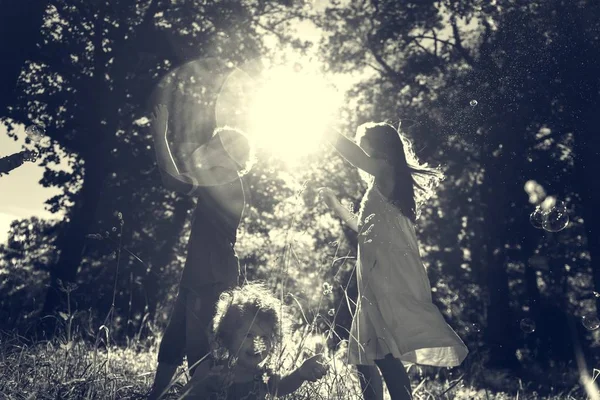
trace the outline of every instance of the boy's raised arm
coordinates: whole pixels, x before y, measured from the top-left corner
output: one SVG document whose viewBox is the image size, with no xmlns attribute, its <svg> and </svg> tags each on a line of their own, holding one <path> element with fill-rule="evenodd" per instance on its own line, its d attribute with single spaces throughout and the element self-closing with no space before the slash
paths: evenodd
<svg viewBox="0 0 600 400">
<path fill-rule="evenodd" d="M 155 151 L 157 162 L 161 172 L 165 172 L 174 177 L 179 176 L 180 172 L 177 166 L 170 150 L 167 138 L 168 134 L 168 111 L 165 105 L 160 104 L 155 107 L 153 115 L 152 114 L 151 131 L 153 136 Z"/>
<path fill-rule="evenodd" d="M 151 129 L 154 141 L 155 152 L 158 165 L 163 183 L 169 189 L 186 194 L 193 195 L 196 189 L 200 186 L 210 186 L 219 184 L 222 180 L 218 178 L 225 172 L 219 167 L 209 169 L 203 168 L 197 168 L 193 173 L 184 173 L 179 169 L 170 149 L 167 138 L 168 134 L 168 111 L 165 105 L 157 105 L 152 116 L 152 125 Z"/>
</svg>

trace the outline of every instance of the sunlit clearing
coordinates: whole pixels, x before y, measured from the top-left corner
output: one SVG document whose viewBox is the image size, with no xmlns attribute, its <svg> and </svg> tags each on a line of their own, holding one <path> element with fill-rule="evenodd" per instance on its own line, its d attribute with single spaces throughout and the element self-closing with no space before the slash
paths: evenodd
<svg viewBox="0 0 600 400">
<path fill-rule="evenodd" d="M 341 105 L 342 95 L 317 72 L 310 72 L 302 70 L 297 64 L 294 69 L 281 67 L 271 70 L 257 91 L 249 110 L 249 132 L 258 146 L 266 149 L 287 162 L 297 161 L 301 157 L 309 154 L 318 148 L 328 124 L 332 122 Z"/>
</svg>

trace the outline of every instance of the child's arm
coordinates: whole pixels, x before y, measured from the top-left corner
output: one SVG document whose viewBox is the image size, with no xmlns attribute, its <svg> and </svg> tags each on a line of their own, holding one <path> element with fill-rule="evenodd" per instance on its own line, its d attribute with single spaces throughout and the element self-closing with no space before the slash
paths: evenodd
<svg viewBox="0 0 600 400">
<path fill-rule="evenodd" d="M 283 377 L 275 375 L 269 380 L 268 387 L 272 395 L 281 396 L 287 395 L 299 389 L 305 381 L 309 381 L 314 382 L 326 375 L 328 370 L 328 367 L 324 360 L 322 355 L 318 354 L 304 361 L 301 366 L 289 374 Z"/>
<path fill-rule="evenodd" d="M 333 132 L 331 136 L 327 136 L 327 139 L 340 155 L 353 165 L 358 168 L 376 177 L 379 177 L 391 172 L 392 166 L 384 160 L 372 157 L 365 153 L 362 148 L 339 132 L 332 127 Z"/>
<path fill-rule="evenodd" d="M 180 176 L 180 172 L 171 153 L 167 138 L 168 134 L 168 111 L 165 105 L 160 104 L 156 106 L 152 115 L 151 130 L 153 138 L 157 162 L 161 172 L 165 172 L 174 177 Z"/>
<path fill-rule="evenodd" d="M 350 228 L 356 232 L 358 232 L 358 216 L 347 209 L 342 205 L 336 197 L 332 190 L 328 188 L 323 188 L 319 191 L 319 195 L 326 205 L 334 211 Z"/>
<path fill-rule="evenodd" d="M 219 178 L 228 171 L 221 167 L 207 168 L 197 168 L 193 173 L 182 173 L 178 167 L 173 157 L 167 140 L 168 132 L 168 111 L 165 105 L 159 105 L 155 107 L 151 129 L 154 141 L 156 157 L 163 183 L 169 189 L 192 195 L 199 186 L 215 186 L 224 180 Z"/>
</svg>

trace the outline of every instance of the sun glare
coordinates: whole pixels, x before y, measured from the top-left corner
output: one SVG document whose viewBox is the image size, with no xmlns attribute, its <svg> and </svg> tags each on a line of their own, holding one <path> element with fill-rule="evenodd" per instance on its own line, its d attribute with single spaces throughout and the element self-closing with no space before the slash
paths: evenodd
<svg viewBox="0 0 600 400">
<path fill-rule="evenodd" d="M 255 94 L 249 110 L 249 132 L 256 142 L 258 146 L 266 149 L 287 162 L 297 161 L 301 157 L 309 154 L 318 149 L 328 124 L 332 122 L 341 105 L 342 95 L 320 74 L 316 71 L 307 71 L 296 64 L 294 68 L 288 68 L 280 67 L 270 70 Z"/>
</svg>

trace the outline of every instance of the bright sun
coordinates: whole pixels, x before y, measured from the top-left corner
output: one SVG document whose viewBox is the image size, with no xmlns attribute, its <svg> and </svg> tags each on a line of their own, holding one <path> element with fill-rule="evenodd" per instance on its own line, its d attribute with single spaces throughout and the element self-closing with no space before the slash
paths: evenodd
<svg viewBox="0 0 600 400">
<path fill-rule="evenodd" d="M 287 162 L 293 162 L 319 148 L 322 136 L 338 111 L 341 105 L 342 95 L 316 71 L 307 71 L 297 64 L 294 68 L 279 67 L 269 70 L 265 78 L 254 94 L 248 113 L 248 133 L 255 140 L 258 147 L 266 149 Z"/>
</svg>

